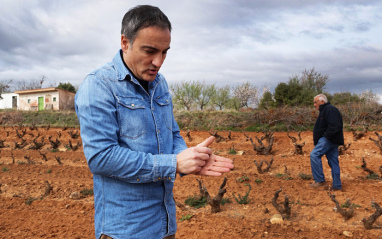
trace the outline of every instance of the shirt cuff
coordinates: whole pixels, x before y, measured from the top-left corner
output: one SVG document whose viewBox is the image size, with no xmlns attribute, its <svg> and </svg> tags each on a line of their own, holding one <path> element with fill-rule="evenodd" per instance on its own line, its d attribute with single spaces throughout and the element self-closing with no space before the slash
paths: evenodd
<svg viewBox="0 0 382 239">
<path fill-rule="evenodd" d="M 153 177 L 154 175 L 153 181 L 168 181 L 175 182 L 177 162 L 176 155 L 177 154 L 164 154 L 160 155 L 155 155 L 154 158 L 154 167 L 153 172 L 154 170 Z"/>
</svg>

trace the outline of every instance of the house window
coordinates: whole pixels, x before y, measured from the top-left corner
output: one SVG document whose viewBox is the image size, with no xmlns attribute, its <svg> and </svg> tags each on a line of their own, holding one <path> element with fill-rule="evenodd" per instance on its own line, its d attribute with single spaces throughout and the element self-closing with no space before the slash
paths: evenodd
<svg viewBox="0 0 382 239">
<path fill-rule="evenodd" d="M 31 101 L 29 98 L 27 102 L 30 103 Z"/>
<path fill-rule="evenodd" d="M 56 97 L 53 97 L 53 102 L 56 102 Z"/>
</svg>

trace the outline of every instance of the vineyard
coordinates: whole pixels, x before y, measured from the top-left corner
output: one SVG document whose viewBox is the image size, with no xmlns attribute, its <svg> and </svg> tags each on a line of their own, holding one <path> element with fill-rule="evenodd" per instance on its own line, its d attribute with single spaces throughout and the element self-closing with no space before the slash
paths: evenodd
<svg viewBox="0 0 382 239">
<path fill-rule="evenodd" d="M 211 146 L 213 153 L 234 159 L 235 169 L 222 177 L 188 176 L 176 178 L 174 190 L 174 197 L 178 206 L 177 211 L 178 229 L 177 238 L 297 238 L 382 238 L 382 218 L 377 216 L 382 204 L 382 156 L 378 138 L 374 131 L 345 132 L 346 147 L 341 150 L 340 162 L 343 190 L 334 192 L 324 189 L 319 190 L 308 188 L 312 182 L 310 169 L 309 154 L 313 148 L 311 132 L 251 132 L 207 131 L 185 130 L 181 132 L 188 146 L 194 146 L 213 134 L 218 142 L 214 142 Z M 88 168 L 83 152 L 78 128 L 63 128 L 26 126 L 1 127 L 0 136 L 0 238 L 94 238 L 93 213 L 92 175 Z M 213 213 L 210 205 L 200 203 L 196 208 L 184 202 L 201 198 L 201 188 L 208 192 L 212 198 L 224 191 L 220 206 L 220 211 Z M 324 172 L 328 181 L 331 181 L 330 171 L 325 158 L 323 158 Z M 374 215 L 375 219 L 368 229 L 364 223 Z"/>
</svg>

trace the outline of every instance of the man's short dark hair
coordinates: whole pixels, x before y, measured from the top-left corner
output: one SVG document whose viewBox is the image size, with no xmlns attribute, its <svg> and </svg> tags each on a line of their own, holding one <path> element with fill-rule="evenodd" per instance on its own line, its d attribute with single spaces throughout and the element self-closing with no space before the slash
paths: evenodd
<svg viewBox="0 0 382 239">
<path fill-rule="evenodd" d="M 137 35 L 138 31 L 144 28 L 151 27 L 155 26 L 165 30 L 168 29 L 171 33 L 171 24 L 169 20 L 165 14 L 157 7 L 148 5 L 139 5 L 130 9 L 124 16 L 122 22 L 121 34 L 125 36 L 129 41 L 131 45 L 135 39 Z"/>
</svg>

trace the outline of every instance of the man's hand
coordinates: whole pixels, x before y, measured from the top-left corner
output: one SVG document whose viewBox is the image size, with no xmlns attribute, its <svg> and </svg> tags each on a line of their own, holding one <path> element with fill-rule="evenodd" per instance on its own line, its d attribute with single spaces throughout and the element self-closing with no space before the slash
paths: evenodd
<svg viewBox="0 0 382 239">
<path fill-rule="evenodd" d="M 212 153 L 212 150 L 207 147 L 209 145 L 214 141 L 214 137 L 210 137 L 195 147 L 188 148 L 177 155 L 177 168 L 176 172 L 178 173 L 189 174 L 194 174 L 200 171 L 201 171 L 202 167 L 205 166 L 207 161 Z"/>
<path fill-rule="evenodd" d="M 211 154 L 209 159 L 206 162 L 206 163 L 199 172 L 195 173 L 199 175 L 216 176 L 220 176 L 223 174 L 221 173 L 226 173 L 230 172 L 230 170 L 234 168 L 233 162 L 231 159 L 218 156 L 214 154 Z"/>
<path fill-rule="evenodd" d="M 224 173 L 230 172 L 230 170 L 234 168 L 233 161 L 230 159 L 219 156 L 216 155 L 211 153 L 204 166 L 196 174 L 200 175 L 215 176 L 221 176 L 223 172 Z M 215 139 L 216 138 L 212 136 L 208 138 L 205 141 L 198 145 L 199 146 L 203 146 L 207 147 L 211 144 L 212 144 Z"/>
<path fill-rule="evenodd" d="M 220 176 L 224 173 L 229 171 L 234 168 L 233 161 L 230 159 L 222 157 L 212 154 L 212 150 L 207 147 L 215 141 L 215 137 L 211 136 L 201 143 L 195 147 L 189 148 L 177 155 L 177 173 L 189 174 L 193 174 L 213 176 Z"/>
</svg>

